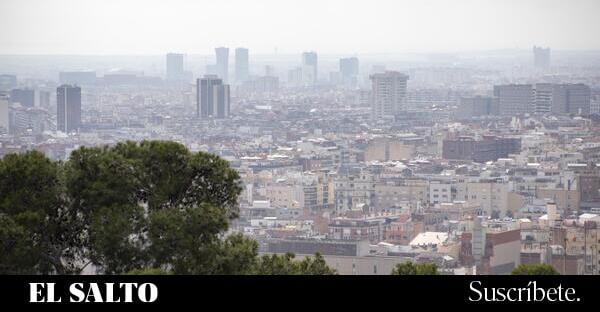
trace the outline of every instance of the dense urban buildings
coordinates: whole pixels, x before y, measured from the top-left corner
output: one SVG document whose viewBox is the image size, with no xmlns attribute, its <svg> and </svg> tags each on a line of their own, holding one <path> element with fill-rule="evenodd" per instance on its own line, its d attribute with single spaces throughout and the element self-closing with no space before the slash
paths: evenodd
<svg viewBox="0 0 600 312">
<path fill-rule="evenodd" d="M 255 55 L 249 64 L 247 48 L 235 49 L 235 78 L 230 87 L 223 76 L 228 70 L 228 48 L 216 49 L 218 56 L 185 54 L 163 54 L 119 61 L 119 57 L 94 58 L 78 64 L 75 57 L 67 67 L 55 60 L 11 67 L 0 79 L 0 156 L 37 149 L 54 160 L 66 160 L 76 147 L 111 145 L 127 140 L 168 140 L 180 142 L 190 149 L 220 155 L 241 177 L 240 214 L 229 229 L 258 241 L 260 254 L 295 252 L 300 259 L 320 251 L 328 265 L 342 274 L 389 274 L 397 263 L 436 263 L 442 274 L 508 274 L 520 264 L 548 263 L 561 273 L 600 274 L 598 231 L 600 220 L 600 119 L 597 108 L 600 86 L 596 68 L 600 68 L 600 59 L 553 51 L 552 72 L 532 67 L 529 49 L 500 57 L 483 53 L 452 58 L 424 56 L 414 61 L 413 56 L 327 55 L 314 52 L 285 55 Z"/>
</svg>

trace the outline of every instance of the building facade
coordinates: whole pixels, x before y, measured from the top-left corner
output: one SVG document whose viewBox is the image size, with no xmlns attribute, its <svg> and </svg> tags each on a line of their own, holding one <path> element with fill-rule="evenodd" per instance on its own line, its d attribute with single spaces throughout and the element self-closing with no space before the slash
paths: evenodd
<svg viewBox="0 0 600 312">
<path fill-rule="evenodd" d="M 57 130 L 66 133 L 70 133 L 78 130 L 81 124 L 81 88 L 73 85 L 62 85 L 57 88 Z"/>
</svg>

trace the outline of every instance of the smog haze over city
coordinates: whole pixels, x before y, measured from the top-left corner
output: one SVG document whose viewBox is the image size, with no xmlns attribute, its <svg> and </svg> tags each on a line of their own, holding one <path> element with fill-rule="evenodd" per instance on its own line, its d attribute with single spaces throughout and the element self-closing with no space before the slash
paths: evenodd
<svg viewBox="0 0 600 312">
<path fill-rule="evenodd" d="M 182 0 L 1 0 L 0 11 L 0 243 L 5 242 L 0 257 L 0 274 L 268 274 L 415 275 L 600 274 L 600 1 L 594 0 L 375 0 L 371 1 L 337 0 L 188 1 Z"/>
</svg>

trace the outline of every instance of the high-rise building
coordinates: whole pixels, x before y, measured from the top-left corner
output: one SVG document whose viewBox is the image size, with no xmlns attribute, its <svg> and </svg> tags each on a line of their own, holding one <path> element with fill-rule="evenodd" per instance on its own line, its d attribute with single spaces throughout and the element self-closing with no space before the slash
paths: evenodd
<svg viewBox="0 0 600 312">
<path fill-rule="evenodd" d="M 509 85 L 500 85 L 494 86 L 494 96 L 497 97 L 499 114 L 506 116 L 513 116 L 528 113 L 532 113 L 534 110 L 534 90 L 532 84 L 511 84 Z"/>
<path fill-rule="evenodd" d="M 34 107 L 35 103 L 35 90 L 31 89 L 13 89 L 10 93 L 10 102 L 13 103 L 19 103 L 24 107 Z"/>
<path fill-rule="evenodd" d="M 581 114 L 586 115 L 590 113 L 591 99 L 591 91 L 590 87 L 584 84 L 560 84 L 554 86 L 552 101 L 552 113 L 559 114 Z"/>
<path fill-rule="evenodd" d="M 7 94 L 1 93 L 0 94 L 0 133 L 8 133 L 9 129 L 9 98 Z"/>
<path fill-rule="evenodd" d="M 339 70 L 341 77 L 342 82 L 345 86 L 352 87 L 356 87 L 358 81 L 359 67 L 359 63 L 358 58 L 354 57 L 349 58 L 343 58 L 339 60 Z"/>
<path fill-rule="evenodd" d="M 384 73 L 380 73 L 371 75 L 370 78 L 372 82 L 372 118 L 377 119 L 387 116 L 391 116 L 400 111 L 404 110 L 407 91 L 407 83 L 409 76 L 396 71 L 387 71 Z"/>
<path fill-rule="evenodd" d="M 302 70 L 303 80 L 304 84 L 308 86 L 312 86 L 316 84 L 318 77 L 318 57 L 316 52 L 313 51 L 309 52 L 304 52 L 302 55 Z"/>
<path fill-rule="evenodd" d="M 68 133 L 75 131 L 80 127 L 81 121 L 81 87 L 70 85 L 62 85 L 57 88 L 57 130 Z"/>
<path fill-rule="evenodd" d="M 166 55 L 166 79 L 169 81 L 180 81 L 184 79 L 184 55 L 182 54 L 170 53 Z"/>
<path fill-rule="evenodd" d="M 544 48 L 536 46 L 533 47 L 534 61 L 534 66 L 537 68 L 544 69 L 550 67 L 550 58 L 551 52 L 550 48 Z"/>
<path fill-rule="evenodd" d="M 215 49 L 216 55 L 216 73 L 218 77 L 222 79 L 224 83 L 228 83 L 228 73 L 229 69 L 228 65 L 229 55 L 229 49 L 225 47 L 220 47 Z"/>
<path fill-rule="evenodd" d="M 600 114 L 600 91 L 598 90 L 593 90 L 590 103 L 590 114 Z"/>
<path fill-rule="evenodd" d="M 549 113 L 552 109 L 553 92 L 554 88 L 554 84 L 548 83 L 539 83 L 535 85 L 535 91 L 534 109 L 536 113 Z"/>
<path fill-rule="evenodd" d="M 591 91 L 590 87 L 584 84 L 562 84 L 540 83 L 535 85 L 535 113 L 542 113 L 565 114 L 581 114 L 588 115 L 591 111 Z"/>
<path fill-rule="evenodd" d="M 249 72 L 249 62 L 248 49 L 244 48 L 237 48 L 235 51 L 235 73 L 236 77 L 235 78 L 237 83 L 242 83 L 248 80 Z"/>
<path fill-rule="evenodd" d="M 230 112 L 230 90 L 229 85 L 223 84 L 223 80 L 214 75 L 205 75 L 204 78 L 197 79 L 197 117 L 202 118 L 225 118 L 229 116 Z"/>
<path fill-rule="evenodd" d="M 215 113 L 214 118 L 218 118 L 220 119 L 229 117 L 230 113 L 230 86 L 225 84 L 220 84 L 222 85 L 214 86 L 213 96 L 214 107 L 213 110 Z"/>
</svg>

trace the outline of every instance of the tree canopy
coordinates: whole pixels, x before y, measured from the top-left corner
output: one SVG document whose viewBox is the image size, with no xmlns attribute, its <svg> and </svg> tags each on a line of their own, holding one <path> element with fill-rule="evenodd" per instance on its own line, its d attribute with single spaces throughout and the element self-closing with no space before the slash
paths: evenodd
<svg viewBox="0 0 600 312">
<path fill-rule="evenodd" d="M 553 266 L 546 264 L 521 264 L 512 271 L 512 275 L 559 275 L 559 273 Z"/>
<path fill-rule="evenodd" d="M 436 264 L 432 263 L 427 263 L 415 264 L 410 261 L 406 261 L 408 262 L 399 263 L 393 268 L 391 275 L 439 275 L 438 268 Z"/>
<path fill-rule="evenodd" d="M 66 202 L 63 193 L 61 167 L 59 163 L 52 162 L 39 152 L 32 151 L 21 155 L 10 154 L 0 160 L 0 272 L 7 274 L 29 274 L 70 273 L 75 271 L 78 252 L 83 245 L 80 233 L 81 229 L 77 214 Z"/>
<path fill-rule="evenodd" d="M 74 151 L 66 162 L 53 162 L 38 152 L 9 155 L 0 160 L 0 273 L 57 274 L 79 273 L 86 265 L 92 264 L 105 274 L 156 274 L 160 272 L 179 274 L 274 274 L 280 272 L 287 274 L 332 274 L 320 255 L 293 262 L 293 256 L 258 256 L 258 243 L 239 234 L 226 234 L 231 220 L 238 217 L 239 211 L 237 199 L 241 191 L 239 175 L 226 161 L 215 155 L 201 152 L 193 153 L 179 143 L 167 141 L 121 142 L 113 146 L 82 147 Z"/>
<path fill-rule="evenodd" d="M 268 255 L 264 255 L 258 259 L 251 273 L 257 275 L 333 275 L 338 274 L 336 270 L 329 267 L 321 254 L 316 253 L 314 257 L 307 257 L 300 261 L 294 260 L 295 256 L 293 253 L 287 253 L 282 255 L 274 254 Z"/>
</svg>

